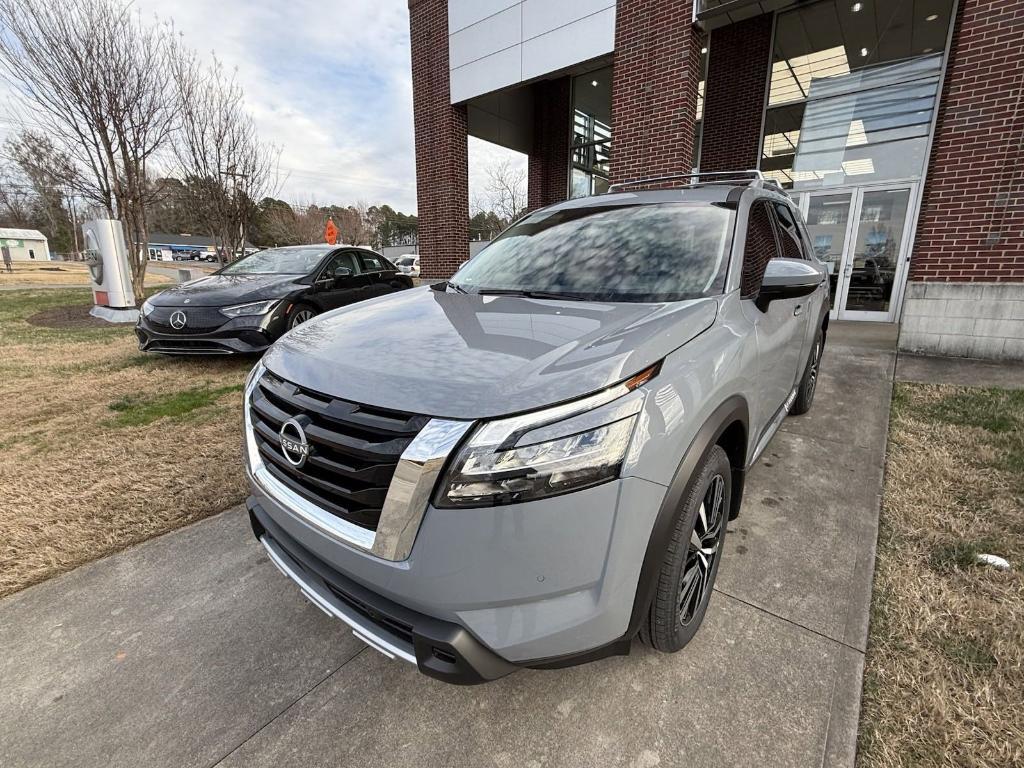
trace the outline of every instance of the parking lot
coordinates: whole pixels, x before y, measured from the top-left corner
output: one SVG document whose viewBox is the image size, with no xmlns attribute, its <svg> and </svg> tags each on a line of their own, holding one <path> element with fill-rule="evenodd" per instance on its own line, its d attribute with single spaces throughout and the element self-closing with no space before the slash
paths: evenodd
<svg viewBox="0 0 1024 768">
<path fill-rule="evenodd" d="M 15 594 L 0 603 L 0 712 L 0 764 L 57 766 L 312 765 L 580 766 L 731 765 L 809 766 L 853 764 L 894 355 L 894 334 L 889 326 L 835 326 L 812 414 L 788 420 L 751 474 L 741 517 L 730 526 L 716 594 L 698 639 L 676 656 L 659 655 L 636 643 L 631 655 L 559 671 L 522 671 L 484 687 L 456 688 L 419 675 L 414 668 L 379 656 L 310 604 L 276 571 L 253 538 L 243 509 L 236 508 Z"/>
</svg>

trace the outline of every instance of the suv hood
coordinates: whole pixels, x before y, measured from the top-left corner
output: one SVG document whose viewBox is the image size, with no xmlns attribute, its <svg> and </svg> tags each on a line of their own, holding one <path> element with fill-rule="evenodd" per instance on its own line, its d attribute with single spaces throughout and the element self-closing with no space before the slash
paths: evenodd
<svg viewBox="0 0 1024 768">
<path fill-rule="evenodd" d="M 186 282 L 155 294 L 150 300 L 155 306 L 181 306 L 185 304 L 196 306 L 222 306 L 266 299 L 282 298 L 298 287 L 294 282 L 302 277 L 298 275 L 266 274 L 241 274 L 239 275 L 210 275 Z"/>
<path fill-rule="evenodd" d="M 315 318 L 282 337 L 265 356 L 264 364 L 278 376 L 312 390 L 354 402 L 427 415 L 460 419 L 488 418 L 539 408 L 588 394 L 636 374 L 709 328 L 717 313 L 717 300 L 710 298 L 664 304 L 586 302 L 448 293 L 421 287 L 360 303 Z"/>
</svg>

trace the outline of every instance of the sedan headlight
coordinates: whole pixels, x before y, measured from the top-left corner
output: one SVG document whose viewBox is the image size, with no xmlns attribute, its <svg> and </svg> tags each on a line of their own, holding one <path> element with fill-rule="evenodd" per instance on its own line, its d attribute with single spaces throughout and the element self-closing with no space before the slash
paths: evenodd
<svg viewBox="0 0 1024 768">
<path fill-rule="evenodd" d="M 143 317 L 147 317 L 149 315 L 154 311 L 155 307 L 148 297 L 143 303 L 140 309 L 140 313 Z"/>
<path fill-rule="evenodd" d="M 524 415 L 483 423 L 476 428 L 454 459 L 434 501 L 437 507 L 478 507 L 523 502 L 595 486 L 618 477 L 642 406 L 644 392 L 633 392 L 657 373 L 656 365 L 627 381 L 584 399 Z"/>
<path fill-rule="evenodd" d="M 281 300 L 275 299 L 273 300 L 261 301 L 238 305 L 224 307 L 219 310 L 222 314 L 230 318 L 249 316 L 256 316 L 266 314 Z"/>
</svg>

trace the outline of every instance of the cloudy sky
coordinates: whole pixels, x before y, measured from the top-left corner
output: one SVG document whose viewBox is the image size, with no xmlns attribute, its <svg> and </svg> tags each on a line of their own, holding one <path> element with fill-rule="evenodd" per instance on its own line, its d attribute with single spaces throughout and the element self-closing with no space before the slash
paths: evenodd
<svg viewBox="0 0 1024 768">
<path fill-rule="evenodd" d="M 313 0 L 253 3 L 246 0 L 135 0 L 142 13 L 170 17 L 190 45 L 203 54 L 214 52 L 229 67 L 235 67 L 262 136 L 281 147 L 282 189 L 278 196 L 298 203 L 387 203 L 407 213 L 415 208 L 415 187 L 412 107 L 407 0 L 348 0 L 327 4 Z M 471 192 L 482 187 L 486 164 L 510 155 L 525 165 L 524 157 L 471 138 L 470 143 Z"/>
</svg>

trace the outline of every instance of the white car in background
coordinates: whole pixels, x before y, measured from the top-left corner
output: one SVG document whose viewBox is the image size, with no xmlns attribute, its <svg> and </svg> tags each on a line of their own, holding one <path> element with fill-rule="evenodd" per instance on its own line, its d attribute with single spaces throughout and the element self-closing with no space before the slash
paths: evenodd
<svg viewBox="0 0 1024 768">
<path fill-rule="evenodd" d="M 416 278 L 420 277 L 420 259 L 418 255 L 414 254 L 407 254 L 398 257 L 394 262 L 401 273 Z"/>
</svg>

